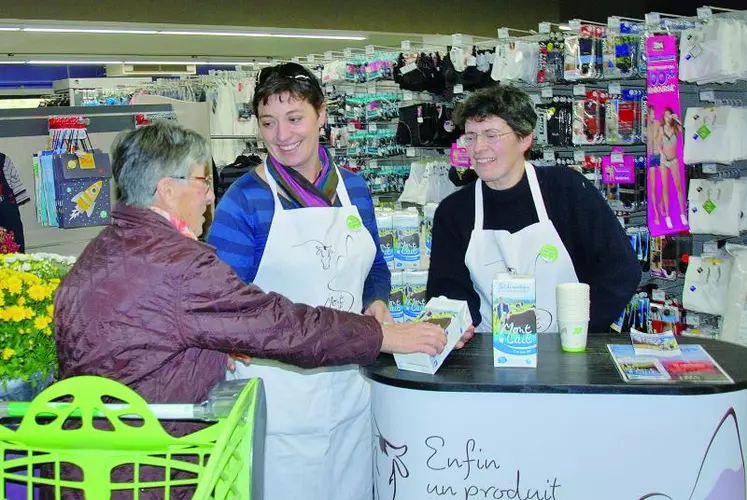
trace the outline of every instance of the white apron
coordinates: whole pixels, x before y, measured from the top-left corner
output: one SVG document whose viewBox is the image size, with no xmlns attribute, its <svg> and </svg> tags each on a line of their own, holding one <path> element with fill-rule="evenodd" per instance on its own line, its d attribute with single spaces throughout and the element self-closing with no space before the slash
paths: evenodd
<svg viewBox="0 0 747 500">
<path fill-rule="evenodd" d="M 480 299 L 480 310 L 482 321 L 475 331 L 484 333 L 492 332 L 492 280 L 498 272 L 513 272 L 519 274 L 530 274 L 535 276 L 537 308 L 537 332 L 557 332 L 556 319 L 556 284 L 578 282 L 574 267 L 569 254 L 548 216 L 534 168 L 530 163 L 525 162 L 526 174 L 539 221 L 513 234 L 504 230 L 483 230 L 484 210 L 482 181 L 478 179 L 475 184 L 475 223 L 465 257 L 465 263 L 470 273 L 471 279 Z"/>
<path fill-rule="evenodd" d="M 254 359 L 248 367 L 238 362 L 235 374 L 228 373 L 228 378 L 262 377 L 265 385 L 267 400 L 267 432 L 264 462 L 265 500 L 371 500 L 373 473 L 369 385 L 359 373 L 358 365 L 306 370 L 271 360 Z M 363 224 L 356 206 L 351 203 L 339 171 L 337 193 L 342 207 L 307 208 L 284 210 L 279 198 L 277 184 L 265 167 L 265 176 L 273 194 L 275 211 L 263 256 L 254 283 L 267 292 L 275 291 L 295 302 L 359 313 L 362 309 L 362 293 L 365 279 L 371 268 L 376 252 L 374 240 Z"/>
</svg>

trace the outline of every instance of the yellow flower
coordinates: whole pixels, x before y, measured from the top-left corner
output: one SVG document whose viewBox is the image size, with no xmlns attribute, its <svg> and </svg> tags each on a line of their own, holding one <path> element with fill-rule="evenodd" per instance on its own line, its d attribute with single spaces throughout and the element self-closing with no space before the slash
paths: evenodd
<svg viewBox="0 0 747 500">
<path fill-rule="evenodd" d="M 0 292 L 0 307 L 4 306 L 5 304 L 5 298 L 3 293 L 1 289 Z"/>
<path fill-rule="evenodd" d="M 50 323 L 50 319 L 48 317 L 40 316 L 34 320 L 34 327 L 38 329 L 38 330 L 42 330 L 46 328 L 49 324 Z"/>
<path fill-rule="evenodd" d="M 43 330 L 43 334 L 47 336 L 51 336 L 52 334 L 52 330 L 50 328 L 46 328 Z"/>
<path fill-rule="evenodd" d="M 19 297 L 17 301 L 17 305 L 19 306 L 23 306 L 25 303 L 25 298 L 23 297 Z"/>
<path fill-rule="evenodd" d="M 22 280 L 16 276 L 12 274 L 7 280 L 6 286 L 8 291 L 12 295 L 16 295 L 20 293 L 22 288 Z"/>
<path fill-rule="evenodd" d="M 40 285 L 32 285 L 28 290 L 27 294 L 30 299 L 37 302 L 44 300 L 48 294 L 47 287 Z"/>
<path fill-rule="evenodd" d="M 47 305 L 47 309 L 46 309 L 48 317 L 53 318 L 54 316 L 54 305 L 55 304 L 51 303 Z"/>
<path fill-rule="evenodd" d="M 15 350 L 14 350 L 10 348 L 4 348 L 2 352 L 2 357 L 4 361 L 8 361 L 15 353 Z"/>
</svg>

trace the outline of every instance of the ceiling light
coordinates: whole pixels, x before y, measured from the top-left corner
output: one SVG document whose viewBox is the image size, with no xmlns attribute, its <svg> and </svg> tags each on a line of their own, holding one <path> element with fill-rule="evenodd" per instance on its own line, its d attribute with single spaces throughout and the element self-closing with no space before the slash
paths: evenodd
<svg viewBox="0 0 747 500">
<path fill-rule="evenodd" d="M 566 31 L 570 31 L 573 29 L 568 25 L 559 25 L 558 28 L 559 30 Z"/>
<path fill-rule="evenodd" d="M 160 61 L 140 60 L 138 61 L 124 61 L 124 64 L 129 65 L 188 65 L 202 65 L 209 64 L 205 61 L 194 60 L 178 61 Z M 112 61 L 115 62 L 122 62 L 120 61 Z"/>
<path fill-rule="evenodd" d="M 249 37 L 269 37 L 273 35 L 269 33 L 241 32 L 204 31 L 184 31 L 162 30 L 157 32 L 158 34 L 167 35 L 185 35 L 208 36 L 233 36 L 240 37 L 238 36 Z"/>
<path fill-rule="evenodd" d="M 81 33 L 104 34 L 156 34 L 159 32 L 155 30 L 138 30 L 116 29 L 88 28 L 65 28 L 43 27 L 26 27 L 21 30 L 28 32 L 71 33 Z"/>
<path fill-rule="evenodd" d="M 342 40 L 348 40 L 359 41 L 366 40 L 366 36 L 354 35 L 326 35 L 306 34 L 284 33 L 276 33 L 271 35 L 274 37 L 283 38 L 294 38 L 317 39 Z"/>
<path fill-rule="evenodd" d="M 211 61 L 209 61 L 205 64 L 209 65 L 224 66 L 248 66 L 256 64 L 256 63 L 252 61 L 236 62 Z"/>
<path fill-rule="evenodd" d="M 27 61 L 21 60 L 15 60 L 17 61 L 9 60 L 0 60 L 0 65 L 4 65 L 21 64 L 25 64 L 26 62 Z"/>
<path fill-rule="evenodd" d="M 19 31 L 22 29 L 19 27 L 0 27 L 0 31 Z"/>
<path fill-rule="evenodd" d="M 31 60 L 27 63 L 38 65 L 100 65 L 122 63 L 122 61 L 111 61 L 89 60 Z"/>
</svg>

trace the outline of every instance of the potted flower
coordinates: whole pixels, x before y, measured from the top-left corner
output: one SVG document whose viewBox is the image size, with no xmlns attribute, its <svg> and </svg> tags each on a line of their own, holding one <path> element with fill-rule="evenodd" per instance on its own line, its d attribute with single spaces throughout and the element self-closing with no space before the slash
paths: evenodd
<svg viewBox="0 0 747 500">
<path fill-rule="evenodd" d="M 57 360 L 53 324 L 53 302 L 54 294 L 62 278 L 69 270 L 76 259 L 52 254 L 11 254 L 0 255 L 0 400 L 30 400 L 51 381 L 57 368 Z"/>
</svg>

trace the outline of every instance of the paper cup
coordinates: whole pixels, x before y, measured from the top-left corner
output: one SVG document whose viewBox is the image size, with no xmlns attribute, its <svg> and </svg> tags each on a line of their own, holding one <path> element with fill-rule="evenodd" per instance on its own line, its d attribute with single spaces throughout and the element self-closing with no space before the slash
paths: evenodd
<svg viewBox="0 0 747 500">
<path fill-rule="evenodd" d="M 562 350 L 566 352 L 584 352 L 586 349 L 589 321 L 588 319 L 576 321 L 558 321 L 558 329 L 560 333 L 561 343 Z"/>
</svg>

